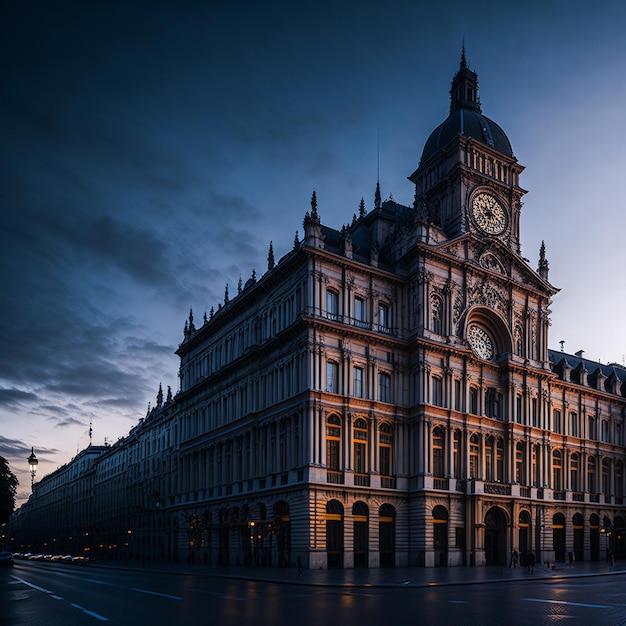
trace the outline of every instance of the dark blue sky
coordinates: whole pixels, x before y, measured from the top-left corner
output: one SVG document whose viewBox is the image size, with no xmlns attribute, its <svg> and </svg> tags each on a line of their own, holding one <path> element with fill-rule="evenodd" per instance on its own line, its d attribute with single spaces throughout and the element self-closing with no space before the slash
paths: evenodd
<svg viewBox="0 0 626 626">
<path fill-rule="evenodd" d="M 416 168 L 427 135 L 448 115 L 450 81 L 457 68 L 464 39 L 470 66 L 478 72 L 483 112 L 504 128 L 525 171 L 520 184 L 529 191 L 522 214 L 522 250 L 535 268 L 540 243 L 545 238 L 553 283 L 563 291 L 554 300 L 551 348 L 563 338 L 570 353 L 582 348 L 590 358 L 621 362 L 626 349 L 621 314 L 625 306 L 622 245 L 625 226 L 621 184 L 626 158 L 623 123 L 626 106 L 626 9 L 621 2 L 307 2 L 232 2 L 16 2 L 1 9 L 0 146 L 1 266 L 3 287 L 0 291 L 0 451 L 20 478 L 21 497 L 29 490 L 25 459 L 33 445 L 40 459 L 40 476 L 62 464 L 88 444 L 89 420 L 93 420 L 94 443 L 112 442 L 127 433 L 154 400 L 160 382 L 177 389 L 177 360 L 173 354 L 191 306 L 197 319 L 222 301 L 226 283 L 235 294 L 238 279 L 265 272 L 270 240 L 278 259 L 290 249 L 315 187 L 322 221 L 337 228 L 350 221 L 362 198 L 372 207 L 377 168 L 378 133 L 382 195 L 410 205 L 414 192 L 406 177 Z"/>
</svg>

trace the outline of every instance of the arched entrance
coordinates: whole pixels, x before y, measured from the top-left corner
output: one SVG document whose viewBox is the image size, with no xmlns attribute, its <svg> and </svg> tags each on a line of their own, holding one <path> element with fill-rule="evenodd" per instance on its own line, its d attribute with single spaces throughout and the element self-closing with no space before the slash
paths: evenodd
<svg viewBox="0 0 626 626">
<path fill-rule="evenodd" d="M 448 565 L 448 512 L 445 507 L 438 505 L 433 510 L 433 530 L 434 552 L 434 563 L 435 567 L 444 567 Z"/>
<path fill-rule="evenodd" d="M 553 522 L 552 526 L 553 532 L 553 548 L 555 556 L 555 561 L 560 562 L 565 562 L 566 548 L 565 525 L 565 516 L 561 513 L 556 513 L 553 517 Z"/>
<path fill-rule="evenodd" d="M 582 561 L 584 558 L 584 519 L 581 513 L 576 513 L 573 517 L 573 547 L 574 557 L 576 561 Z"/>
<path fill-rule="evenodd" d="M 343 568 L 344 539 L 343 516 L 344 510 L 342 504 L 336 500 L 330 500 L 326 506 L 326 516 L 325 514 L 326 528 L 327 568 Z"/>
<path fill-rule="evenodd" d="M 368 567 L 369 563 L 368 551 L 369 543 L 369 510 L 367 506 L 364 502 L 355 502 L 352 509 L 353 519 L 354 551 L 354 568 L 363 568 Z"/>
<path fill-rule="evenodd" d="M 291 535 L 290 512 L 288 503 L 284 501 L 278 501 L 273 508 L 273 521 L 274 527 L 273 529 L 276 540 L 277 558 L 277 563 L 279 567 L 290 567 L 290 549 Z"/>
<path fill-rule="evenodd" d="M 383 504 L 379 510 L 379 541 L 380 567 L 395 567 L 395 510 L 393 506 L 388 504 Z"/>
<path fill-rule="evenodd" d="M 506 536 L 507 519 L 503 510 L 497 507 L 493 507 L 487 513 L 485 517 L 485 557 L 486 565 L 507 565 Z"/>
<path fill-rule="evenodd" d="M 518 545 L 517 548 L 521 559 L 520 563 L 525 566 L 525 559 L 527 554 L 532 551 L 531 542 L 531 517 L 529 512 L 524 510 L 520 512 L 519 517 Z"/>
<path fill-rule="evenodd" d="M 590 541 L 590 560 L 595 561 L 600 561 L 600 522 L 598 514 L 591 514 L 590 519 L 589 535 Z"/>
<path fill-rule="evenodd" d="M 613 535 L 613 543 L 614 559 L 622 561 L 626 556 L 626 525 L 622 516 L 616 516 L 613 522 L 612 537 Z"/>
</svg>

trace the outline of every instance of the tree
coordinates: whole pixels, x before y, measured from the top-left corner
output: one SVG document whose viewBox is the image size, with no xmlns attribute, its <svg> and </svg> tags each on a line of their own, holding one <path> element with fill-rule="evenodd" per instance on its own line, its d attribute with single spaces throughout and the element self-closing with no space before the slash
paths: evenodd
<svg viewBox="0 0 626 626">
<path fill-rule="evenodd" d="M 15 499 L 18 482 L 17 477 L 10 471 L 8 461 L 4 457 L 0 456 L 0 524 L 7 523 L 9 518 L 15 509 Z"/>
</svg>

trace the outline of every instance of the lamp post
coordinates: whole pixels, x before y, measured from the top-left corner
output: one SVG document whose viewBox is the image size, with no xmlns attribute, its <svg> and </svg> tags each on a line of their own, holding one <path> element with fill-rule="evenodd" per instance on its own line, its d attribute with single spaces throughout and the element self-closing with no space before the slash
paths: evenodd
<svg viewBox="0 0 626 626">
<path fill-rule="evenodd" d="M 31 454 L 27 460 L 31 476 L 31 492 L 34 488 L 34 480 L 38 464 L 38 460 L 34 453 L 34 449 L 35 448 L 31 447 Z"/>
</svg>

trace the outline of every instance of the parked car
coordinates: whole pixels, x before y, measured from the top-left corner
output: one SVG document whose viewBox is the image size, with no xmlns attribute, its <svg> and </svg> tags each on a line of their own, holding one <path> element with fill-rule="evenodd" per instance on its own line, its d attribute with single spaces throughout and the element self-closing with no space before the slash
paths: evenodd
<svg viewBox="0 0 626 626">
<path fill-rule="evenodd" d="M 8 551 L 3 551 L 1 552 L 0 553 L 0 566 L 5 566 L 9 567 L 14 565 L 14 562 L 13 553 Z"/>
<path fill-rule="evenodd" d="M 89 561 L 89 557 L 80 556 L 76 556 L 72 558 L 72 564 L 82 565 L 86 565 Z"/>
</svg>

